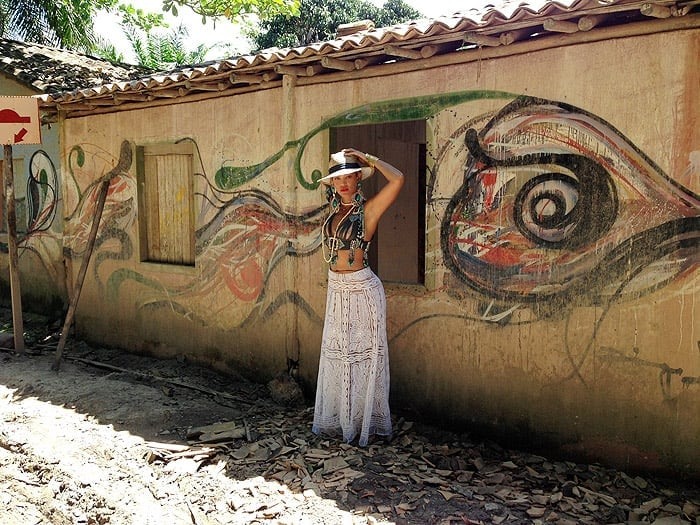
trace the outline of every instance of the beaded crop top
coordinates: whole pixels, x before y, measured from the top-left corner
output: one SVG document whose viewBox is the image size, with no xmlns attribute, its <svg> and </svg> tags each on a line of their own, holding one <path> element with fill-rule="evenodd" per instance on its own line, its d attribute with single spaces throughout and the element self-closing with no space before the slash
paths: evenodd
<svg viewBox="0 0 700 525">
<path fill-rule="evenodd" d="M 324 259 L 331 265 L 336 263 L 338 251 L 343 250 L 350 250 L 348 261 L 351 266 L 354 261 L 354 252 L 356 248 L 362 249 L 364 253 L 363 258 L 363 266 L 368 267 L 368 251 L 371 241 L 364 239 L 364 202 L 360 201 L 349 204 L 343 204 L 331 211 L 322 227 L 323 237 Z M 340 214 L 340 218 L 333 232 L 333 219 Z M 326 249 L 330 252 L 326 256 Z"/>
</svg>

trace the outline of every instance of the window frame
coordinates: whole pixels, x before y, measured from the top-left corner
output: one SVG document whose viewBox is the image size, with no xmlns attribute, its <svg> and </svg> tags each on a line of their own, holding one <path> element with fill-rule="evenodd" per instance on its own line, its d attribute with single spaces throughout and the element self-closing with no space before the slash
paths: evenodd
<svg viewBox="0 0 700 525">
<path fill-rule="evenodd" d="M 139 255 L 139 262 L 169 265 L 175 267 L 194 267 L 196 262 L 195 233 L 194 177 L 195 171 L 195 151 L 191 142 L 142 144 L 136 146 L 136 170 L 137 174 Z M 185 210 L 177 209 L 176 203 L 186 203 Z M 177 218 L 185 219 L 186 224 L 176 221 Z M 152 195 L 155 187 L 157 193 Z"/>
</svg>

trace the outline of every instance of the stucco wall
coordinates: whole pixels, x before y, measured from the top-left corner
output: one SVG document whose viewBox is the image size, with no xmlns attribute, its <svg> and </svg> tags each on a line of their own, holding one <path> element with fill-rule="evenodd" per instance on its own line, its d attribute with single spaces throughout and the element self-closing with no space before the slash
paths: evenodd
<svg viewBox="0 0 700 525">
<path fill-rule="evenodd" d="M 191 139 L 196 144 L 203 172 L 196 176 L 197 260 L 193 268 L 139 262 L 135 172 L 132 164 L 111 186 L 99 239 L 77 313 L 79 331 L 92 339 L 165 355 L 179 354 L 264 380 L 286 369 L 288 359 L 298 361 L 299 377 L 310 393 L 314 388 L 325 298 L 325 268 L 319 248 L 324 199 L 315 179 L 326 164 L 331 126 L 426 118 L 428 131 L 426 286 L 387 285 L 393 407 L 458 428 L 485 428 L 510 438 L 584 454 L 618 464 L 700 473 L 700 363 L 698 318 L 698 176 L 699 134 L 696 60 L 700 50 L 700 31 L 687 30 L 557 48 L 498 59 L 465 62 L 395 75 L 296 87 L 287 80 L 282 88 L 191 103 L 71 119 L 64 123 L 63 183 L 69 275 L 76 276 L 95 200 L 94 182 L 118 163 L 122 141 L 135 145 Z M 673 55 L 648 53 L 648 49 L 674 49 Z"/>
<path fill-rule="evenodd" d="M 26 145 L 17 144 L 12 146 L 14 189 L 16 204 L 18 239 L 18 258 L 20 278 L 20 287 L 24 304 L 28 308 L 43 309 L 59 316 L 65 301 L 65 275 L 63 271 L 61 248 L 62 215 L 59 182 L 60 159 L 57 127 L 44 125 L 41 130 L 42 144 Z M 9 300 L 10 295 L 9 280 L 9 265 L 6 224 L 4 216 L 0 223 L 0 289 Z M 36 92 L 0 73 L 0 96 L 34 96 Z M 4 201 L 1 210 L 5 214 Z M 4 181 L 0 170 L 0 180 Z"/>
</svg>

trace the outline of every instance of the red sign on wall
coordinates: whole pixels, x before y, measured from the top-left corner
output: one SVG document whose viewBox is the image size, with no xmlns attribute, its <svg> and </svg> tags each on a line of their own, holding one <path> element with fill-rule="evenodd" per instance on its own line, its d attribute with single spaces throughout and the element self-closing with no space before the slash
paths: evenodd
<svg viewBox="0 0 700 525">
<path fill-rule="evenodd" d="M 0 143 L 5 145 L 26 144 L 37 144 L 41 143 L 41 138 L 38 99 L 34 97 L 22 97 L 18 96 L 12 97 L 4 96 L 0 96 Z"/>
</svg>

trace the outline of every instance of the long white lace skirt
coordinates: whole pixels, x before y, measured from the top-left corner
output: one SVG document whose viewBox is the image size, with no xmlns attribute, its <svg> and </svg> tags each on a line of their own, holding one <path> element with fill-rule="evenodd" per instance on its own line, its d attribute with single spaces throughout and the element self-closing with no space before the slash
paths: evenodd
<svg viewBox="0 0 700 525">
<path fill-rule="evenodd" d="M 392 430 L 389 403 L 389 391 L 390 383 L 386 326 L 386 300 L 382 283 L 369 267 L 352 273 L 337 273 L 329 270 L 327 300 L 318 376 L 314 418 L 312 429 L 314 433 L 337 434 L 342 433 L 343 441 L 350 442 L 359 434 L 359 446 L 366 446 L 371 434 L 390 435 Z"/>
</svg>

